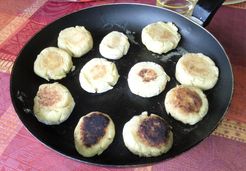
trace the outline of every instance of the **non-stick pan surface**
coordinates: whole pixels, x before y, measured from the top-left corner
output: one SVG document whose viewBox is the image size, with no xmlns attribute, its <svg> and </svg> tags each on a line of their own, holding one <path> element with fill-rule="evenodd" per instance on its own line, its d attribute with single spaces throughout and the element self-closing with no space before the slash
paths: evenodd
<svg viewBox="0 0 246 171">
<path fill-rule="evenodd" d="M 11 79 L 11 85 L 10 89 L 13 104 L 19 117 L 27 129 L 39 140 L 51 148 L 67 156 L 80 161 L 101 165 L 120 166 L 139 165 L 162 161 L 173 157 L 191 148 L 208 136 L 216 127 L 226 111 L 231 99 L 233 88 L 233 77 L 230 63 L 224 50 L 214 37 L 203 28 L 176 13 L 163 9 L 152 6 L 133 4 L 116 4 L 95 7 L 82 10 L 64 17 L 52 23 L 43 29 L 38 33 L 28 42 L 19 55 L 13 68 Z M 76 105 L 69 119 L 60 125 L 48 126 L 37 121 L 32 112 L 33 100 L 39 86 L 47 81 L 37 76 L 33 71 L 33 65 L 37 55 L 43 49 L 49 46 L 57 46 L 57 38 L 60 31 L 64 28 L 77 25 L 81 25 L 86 27 L 92 34 L 94 41 L 94 45 L 93 50 L 81 58 L 72 58 L 76 69 L 65 78 L 58 81 L 69 89 L 75 100 Z M 215 62 L 219 69 L 220 73 L 218 82 L 214 88 L 204 93 L 208 96 L 209 105 L 209 109 L 208 113 L 203 120 L 193 126 L 186 125 L 174 120 L 166 113 L 163 102 L 167 91 L 178 84 L 174 76 L 176 62 L 184 52 L 201 52 L 211 57 Z M 105 35 L 114 29 L 123 32 L 128 35 L 131 44 L 130 49 L 127 55 L 121 59 L 114 61 L 120 74 L 120 78 L 114 89 L 102 94 L 91 94 L 86 92 L 80 87 L 79 80 L 79 73 L 84 64 L 91 59 L 97 57 L 102 57 L 99 52 L 98 48 L 100 42 Z M 139 114 L 144 111 L 157 114 L 164 118 L 169 122 L 173 129 L 174 135 L 174 143 L 172 148 L 169 152 L 158 157 L 142 158 L 132 154 L 124 145 L 122 135 L 122 129 L 124 124 L 135 115 Z M 114 122 L 116 127 L 116 135 L 114 140 L 107 150 L 100 155 L 90 158 L 85 158 L 77 153 L 74 146 L 73 131 L 80 117 L 92 111 L 100 111 L 109 114 Z M 127 84 L 127 76 L 130 69 L 134 64 L 141 61 L 153 61 L 163 66 L 166 72 L 171 78 L 164 92 L 155 97 L 149 98 L 142 98 L 131 93 Z M 177 49 L 163 55 L 157 55 L 148 51 L 141 42 L 141 31 L 144 26 L 157 21 L 172 22 L 176 24 L 182 37 L 181 41 Z"/>
</svg>

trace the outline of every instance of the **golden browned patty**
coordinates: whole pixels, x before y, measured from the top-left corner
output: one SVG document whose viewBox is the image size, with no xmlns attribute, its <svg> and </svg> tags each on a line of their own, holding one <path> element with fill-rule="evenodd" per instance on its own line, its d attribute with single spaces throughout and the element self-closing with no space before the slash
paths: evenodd
<svg viewBox="0 0 246 171">
<path fill-rule="evenodd" d="M 198 93 L 195 91 L 186 87 L 181 87 L 179 88 L 174 90 L 173 95 L 174 96 L 176 96 L 170 102 L 174 104 L 172 105 L 178 108 L 183 112 L 187 114 L 188 113 L 195 112 L 199 112 L 200 109 L 202 105 L 202 100 Z"/>
<path fill-rule="evenodd" d="M 196 123 L 202 119 L 206 114 L 208 110 L 208 101 L 205 94 L 198 88 L 197 87 L 180 85 L 181 86 L 177 86 L 169 91 L 166 95 L 165 102 L 165 107 L 168 114 L 169 112 L 171 116 L 180 121 L 186 124 L 188 124 L 192 125 Z"/>
</svg>

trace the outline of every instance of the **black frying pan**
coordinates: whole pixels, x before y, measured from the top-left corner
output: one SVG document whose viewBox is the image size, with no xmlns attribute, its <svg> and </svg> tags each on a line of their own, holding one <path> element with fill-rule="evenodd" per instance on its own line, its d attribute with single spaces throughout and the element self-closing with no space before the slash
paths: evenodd
<svg viewBox="0 0 246 171">
<path fill-rule="evenodd" d="M 152 6 L 136 4 L 117 4 L 94 7 L 82 10 L 64 17 L 50 24 L 33 37 L 26 45 L 21 52 L 14 65 L 11 77 L 11 96 L 14 107 L 19 117 L 27 129 L 38 139 L 49 147 L 60 153 L 77 160 L 100 165 L 120 166 L 139 165 L 162 161 L 173 157 L 189 149 L 197 144 L 210 134 L 216 127 L 226 111 L 231 99 L 233 88 L 233 79 L 231 66 L 228 58 L 224 50 L 217 40 L 207 31 L 195 23 L 180 15 L 170 11 Z M 61 124 L 56 126 L 47 126 L 37 121 L 32 112 L 33 100 L 40 84 L 48 82 L 34 74 L 33 69 L 34 60 L 41 50 L 49 46 L 57 46 L 57 40 L 58 34 L 62 29 L 76 25 L 83 25 L 91 32 L 94 39 L 94 49 L 80 59 L 73 59 L 76 69 L 65 78 L 58 81 L 64 85 L 71 91 L 76 103 L 74 110 L 68 120 Z M 174 75 L 176 62 L 181 56 L 184 51 L 193 52 L 201 52 L 211 57 L 219 68 L 220 74 L 218 82 L 214 88 L 205 92 L 209 101 L 209 111 L 205 118 L 200 122 L 193 126 L 189 126 L 176 121 L 166 113 L 163 102 L 166 92 L 177 84 Z M 80 86 L 78 77 L 81 68 L 86 62 L 95 57 L 101 57 L 98 48 L 100 42 L 105 35 L 114 29 L 126 33 L 129 37 L 131 46 L 127 55 L 120 60 L 114 61 L 118 68 L 120 78 L 114 89 L 102 94 L 91 94 L 84 91 Z M 172 126 L 174 134 L 174 143 L 172 148 L 169 152 L 158 157 L 145 158 L 141 158 L 129 152 L 123 143 L 122 134 L 123 125 L 134 115 L 139 115 L 143 111 L 147 111 L 150 113 L 155 113 L 166 119 Z M 73 141 L 73 131 L 80 117 L 92 111 L 101 111 L 109 114 L 115 123 L 116 129 L 116 135 L 114 140 L 107 150 L 100 155 L 90 158 L 84 158 L 76 152 Z M 136 63 L 141 61 L 153 61 L 162 65 L 167 73 L 171 78 L 164 92 L 155 97 L 149 98 L 141 98 L 131 93 L 127 84 L 127 75 L 131 67 Z M 181 41 L 176 49 L 167 54 L 161 55 L 157 55 L 147 51 L 141 42 L 140 36 L 142 28 L 147 25 L 157 21 L 169 21 L 176 24 L 182 37 Z"/>
</svg>

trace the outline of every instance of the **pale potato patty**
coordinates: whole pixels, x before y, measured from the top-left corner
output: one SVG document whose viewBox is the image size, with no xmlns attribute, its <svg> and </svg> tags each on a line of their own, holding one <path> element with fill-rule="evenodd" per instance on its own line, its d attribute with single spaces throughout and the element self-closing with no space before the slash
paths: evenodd
<svg viewBox="0 0 246 171">
<path fill-rule="evenodd" d="M 152 97 L 158 95 L 165 89 L 167 81 L 171 80 L 170 79 L 168 75 L 166 74 L 164 70 L 160 65 L 153 62 L 140 62 L 136 64 L 130 69 L 128 76 L 128 85 L 132 93 L 133 93 L 142 97 Z"/>
<path fill-rule="evenodd" d="M 93 39 L 90 32 L 83 26 L 74 26 L 76 27 L 72 27 L 66 28 L 59 33 L 58 40 L 58 47 L 64 49 L 74 57 L 81 57 L 90 51 L 93 47 Z"/>
<path fill-rule="evenodd" d="M 71 56 L 65 51 L 61 49 L 54 47 L 48 47 L 44 49 L 43 49 L 37 57 L 34 63 L 34 72 L 39 76 L 49 81 L 50 79 L 57 80 L 64 78 L 66 75 L 71 69 L 73 65 Z"/>
<path fill-rule="evenodd" d="M 108 33 L 102 40 L 99 46 L 99 50 L 102 56 L 108 59 L 112 59 L 114 60 L 122 58 L 125 54 L 126 55 L 130 46 L 130 44 L 126 35 L 120 32 L 116 31 L 111 31 L 113 32 Z"/>
<path fill-rule="evenodd" d="M 208 57 L 201 53 L 188 53 L 184 55 L 178 60 L 178 61 L 176 65 L 176 72 L 175 74 L 176 78 L 181 84 L 195 86 L 200 88 L 204 90 L 207 90 L 213 88 L 217 82 L 219 75 L 219 70 L 211 58 Z"/>
<path fill-rule="evenodd" d="M 102 93 L 107 91 L 111 89 L 113 89 L 114 85 L 117 83 L 119 76 L 116 66 L 114 63 L 107 60 L 103 58 L 93 58 L 84 65 L 80 72 L 79 79 L 81 87 L 86 91 L 92 93 Z"/>
<path fill-rule="evenodd" d="M 181 38 L 180 34 L 178 33 L 178 29 L 173 23 L 169 22 L 165 23 L 165 22 L 158 21 L 160 22 L 153 23 L 148 25 L 143 28 L 141 36 L 142 40 L 142 42 L 146 47 L 148 50 L 158 54 L 166 53 L 171 50 L 177 47 L 178 44 Z"/>
</svg>

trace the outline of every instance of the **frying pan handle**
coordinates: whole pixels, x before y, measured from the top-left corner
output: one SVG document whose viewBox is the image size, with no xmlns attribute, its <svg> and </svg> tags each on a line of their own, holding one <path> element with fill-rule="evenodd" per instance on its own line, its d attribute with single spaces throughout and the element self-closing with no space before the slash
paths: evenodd
<svg viewBox="0 0 246 171">
<path fill-rule="evenodd" d="M 193 13 L 191 18 L 197 22 L 198 19 L 198 23 L 204 27 L 208 25 L 214 15 L 218 9 L 222 4 L 225 0 L 199 0 L 194 8 Z"/>
</svg>

